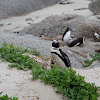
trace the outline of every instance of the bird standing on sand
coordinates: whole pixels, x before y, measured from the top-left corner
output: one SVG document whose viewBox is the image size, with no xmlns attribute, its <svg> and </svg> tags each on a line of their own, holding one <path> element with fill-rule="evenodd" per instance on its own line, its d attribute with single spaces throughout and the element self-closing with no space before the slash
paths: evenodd
<svg viewBox="0 0 100 100">
<path fill-rule="evenodd" d="M 56 64 L 57 67 L 61 67 L 65 68 L 70 67 L 71 69 L 71 64 L 69 58 L 62 50 L 63 49 L 58 48 L 60 47 L 60 44 L 58 40 L 54 40 L 52 44 L 51 51 L 51 62 L 52 64 Z"/>
</svg>

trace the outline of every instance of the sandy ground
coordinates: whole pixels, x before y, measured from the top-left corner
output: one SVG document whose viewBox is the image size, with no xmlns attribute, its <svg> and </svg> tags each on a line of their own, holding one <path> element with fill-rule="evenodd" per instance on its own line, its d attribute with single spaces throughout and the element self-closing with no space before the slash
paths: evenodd
<svg viewBox="0 0 100 100">
<path fill-rule="evenodd" d="M 89 69 L 91 68 L 82 69 L 76 69 L 75 68 L 76 72 L 85 77 L 86 82 L 95 83 L 95 85 L 100 87 L 100 68 L 99 67 L 97 68 Z"/>
<path fill-rule="evenodd" d="M 30 73 L 32 71 L 26 71 L 18 70 L 15 68 L 9 68 L 8 65 L 10 63 L 4 62 L 0 62 L 0 70 L 1 68 L 0 73 L 0 89 L 3 93 L 4 94 L 8 94 L 10 96 L 14 96 L 19 98 L 19 100 L 62 100 L 62 95 L 60 95 L 56 93 L 55 92 L 53 88 L 49 85 L 44 85 L 44 83 L 39 80 L 34 80 L 33 82 L 32 78 L 31 80 L 32 76 Z"/>
<path fill-rule="evenodd" d="M 44 82 L 42 82 L 39 80 L 32 80 L 32 75 L 29 73 L 32 71 L 26 71 L 18 70 L 15 68 L 9 68 L 8 65 L 10 63 L 6 62 L 1 62 L 0 60 L 0 90 L 2 90 L 3 94 L 8 94 L 8 95 L 13 97 L 14 96 L 19 98 L 19 100 L 62 100 L 62 96 L 61 94 L 57 94 L 53 88 L 51 87 L 53 86 L 48 85 L 44 85 Z M 95 83 L 96 86 L 100 86 L 100 68 L 94 68 L 92 69 L 73 69 L 78 73 L 83 76 L 85 76 L 85 80 L 88 82 L 93 83 L 91 82 Z"/>
<path fill-rule="evenodd" d="M 19 100 L 62 100 L 62 95 L 58 94 L 56 94 L 53 88 L 49 85 L 46 85 L 45 87 L 44 83 L 39 81 L 40 80 L 34 80 L 34 82 L 31 78 L 30 71 L 24 71 L 18 70 L 15 68 L 10 69 L 8 66 L 9 63 L 0 61 L 0 90 L 3 91 L 4 94 L 8 94 L 10 96 L 15 96 L 19 98 Z M 92 18 L 93 16 L 91 12 L 87 9 L 79 10 L 77 9 L 84 8 L 88 8 L 88 5 L 90 1 L 86 0 L 71 0 L 69 1 L 73 3 L 71 4 L 66 4 L 62 5 L 58 4 L 54 6 L 46 8 L 42 10 L 39 10 L 33 13 L 28 14 L 24 16 L 12 17 L 6 19 L 0 20 L 0 31 L 10 31 L 8 32 L 20 31 L 31 24 L 36 23 L 44 19 L 49 16 L 55 15 L 68 14 L 76 14 L 80 15 L 85 16 L 88 18 Z M 92 82 L 96 84 L 94 85 L 100 86 L 100 68 L 98 67 L 90 69 L 75 69 L 80 75 L 85 76 L 85 80 L 88 82 Z M 27 19 L 29 20 L 26 20 Z M 1 25 L 2 24 L 4 25 Z"/>
</svg>

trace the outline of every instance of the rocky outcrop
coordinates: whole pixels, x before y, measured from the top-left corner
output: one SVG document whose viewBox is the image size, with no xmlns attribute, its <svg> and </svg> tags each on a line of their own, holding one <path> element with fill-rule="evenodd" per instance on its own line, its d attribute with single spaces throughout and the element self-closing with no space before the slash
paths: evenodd
<svg viewBox="0 0 100 100">
<path fill-rule="evenodd" d="M 78 16 L 76 15 L 66 15 L 68 16 L 62 15 L 63 16 L 54 15 L 56 16 L 52 16 L 48 17 L 42 21 L 33 25 L 31 25 L 27 28 L 22 31 L 27 34 L 31 34 L 36 36 L 40 36 L 41 34 L 46 36 L 49 37 L 55 37 L 55 36 L 63 33 L 68 25 L 67 21 L 68 21 Z"/>
<path fill-rule="evenodd" d="M 6 17 L 13 16 L 23 15 L 23 14 L 31 12 L 37 10 L 44 8 L 48 6 L 49 6 L 53 5 L 59 2 L 61 0 L 8 0 L 10 1 L 6 0 L 0 0 L 0 19 L 5 17 L 6 15 Z"/>
<path fill-rule="evenodd" d="M 100 13 L 100 0 L 93 0 L 95 1 L 91 1 L 93 2 L 89 4 L 89 8 L 92 13 L 93 11 L 94 16 L 95 15 Z"/>
<path fill-rule="evenodd" d="M 56 15 L 57 16 L 51 16 L 47 18 L 40 22 L 33 25 L 31 25 L 27 28 L 22 31 L 27 34 L 31 34 L 36 36 L 40 36 L 41 34 L 51 38 L 54 37 L 56 37 L 58 35 L 62 35 L 68 26 L 71 28 L 72 28 L 73 32 L 72 34 L 75 36 L 81 35 L 79 36 L 93 37 L 94 32 L 100 33 L 100 23 L 94 20 L 90 20 L 84 17 L 76 15 L 64 15 L 60 16 Z"/>
<path fill-rule="evenodd" d="M 24 49 L 27 48 L 31 50 L 37 49 L 35 50 L 40 51 L 40 54 L 44 57 L 50 57 L 51 55 L 51 50 L 52 42 L 47 40 L 41 39 L 40 37 L 36 37 L 28 34 L 20 34 L 8 32 L 1 32 L 0 30 L 0 47 L 2 43 L 5 42 L 8 44 L 13 44 L 14 46 L 18 46 L 24 48 Z M 68 56 L 71 62 L 72 68 L 83 68 L 83 67 L 82 63 L 85 62 L 83 61 L 89 58 L 88 55 L 90 54 L 94 54 L 95 52 L 95 50 L 100 49 L 100 45 L 99 42 L 95 42 L 91 41 L 88 39 L 86 39 L 86 43 L 83 44 L 85 45 L 78 47 L 80 46 L 75 46 L 70 48 L 70 51 L 67 46 L 63 47 L 61 47 L 63 50 Z M 95 64 L 92 65 L 92 66 L 93 67 Z M 48 63 L 47 59 L 46 60 Z M 97 62 L 96 64 L 98 64 Z M 82 56 L 83 55 L 85 56 Z"/>
</svg>

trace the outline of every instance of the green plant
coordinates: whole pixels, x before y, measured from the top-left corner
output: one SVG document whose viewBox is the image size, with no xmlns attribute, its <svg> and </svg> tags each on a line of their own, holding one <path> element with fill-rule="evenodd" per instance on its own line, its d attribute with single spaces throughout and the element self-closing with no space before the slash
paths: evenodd
<svg viewBox="0 0 100 100">
<path fill-rule="evenodd" d="M 41 56 L 40 51 L 35 50 L 37 49 L 31 50 L 30 51 L 27 47 L 26 49 L 23 50 L 28 53 L 33 55 L 40 56 L 41 58 L 42 54 Z"/>
<path fill-rule="evenodd" d="M 1 97 L 2 91 L 0 94 L 0 100 L 18 100 L 18 98 L 17 97 L 13 97 L 12 99 L 10 96 L 9 98 L 7 94 L 2 96 Z"/>
<path fill-rule="evenodd" d="M 91 60 L 87 59 L 83 62 L 83 66 L 86 67 L 90 66 L 94 61 L 99 60 L 100 62 L 100 53 L 96 53 L 95 55 L 90 54 L 89 56 L 92 58 Z"/>
<path fill-rule="evenodd" d="M 7 61 L 13 64 L 8 65 L 12 67 L 17 67 L 18 69 L 22 69 L 26 70 L 31 69 L 34 65 L 35 64 L 34 60 L 29 57 L 29 55 L 23 55 L 23 53 L 27 52 L 32 53 L 33 51 L 29 51 L 28 49 L 23 49 L 25 50 L 21 49 L 23 48 L 15 47 L 12 45 L 9 46 L 4 42 L 1 48 L 0 49 L 0 53 L 2 58 Z M 35 52 L 35 53 L 32 54 L 36 54 L 36 53 L 36 49 L 34 52 Z"/>
<path fill-rule="evenodd" d="M 62 93 L 64 97 L 65 96 L 68 96 L 69 100 L 97 100 L 97 95 L 98 97 L 97 89 L 98 89 L 92 82 L 91 84 L 86 82 L 85 83 L 84 77 L 80 76 L 78 73 L 78 76 L 74 70 L 70 68 L 66 70 L 66 69 L 61 68 L 57 68 L 56 65 L 52 65 L 53 67 L 53 68 L 48 70 L 44 69 L 44 71 L 41 66 L 38 62 L 36 62 L 33 60 L 27 55 L 23 55 L 23 53 L 28 52 L 29 52 L 28 49 L 24 49 L 23 51 L 23 49 L 18 47 L 14 47 L 13 45 L 8 46 L 5 42 L 0 49 L 0 53 L 2 58 L 5 58 L 3 59 L 13 64 L 9 65 L 12 67 L 17 67 L 18 69 L 22 69 L 27 70 L 32 68 L 32 72 L 31 72 L 33 80 L 34 79 L 40 79 L 46 83 L 44 84 L 52 84 L 54 88 L 55 86 L 56 88 L 56 92 L 58 93 Z M 15 98 L 11 99 L 10 97 L 10 99 L 7 95 L 3 97 L 5 98 L 0 100 L 17 100 L 19 100 Z M 6 98 L 8 99 L 5 99 Z"/>
<path fill-rule="evenodd" d="M 57 68 L 56 65 L 52 65 L 54 66 L 52 69 L 46 70 L 41 69 L 41 68 L 39 65 L 37 69 L 35 68 L 33 68 L 31 73 L 32 75 L 32 79 L 34 79 L 38 78 L 43 81 L 46 83 L 44 84 L 52 84 L 54 88 L 55 86 L 56 88 L 56 92 L 58 93 L 62 93 L 64 97 L 65 96 L 68 96 L 68 99 L 71 100 L 97 100 L 98 95 L 97 90 L 98 89 L 93 83 L 89 83 L 85 82 L 84 77 L 80 76 L 79 74 L 77 75 L 75 71 L 73 69 L 69 68 L 70 69 Z"/>
</svg>

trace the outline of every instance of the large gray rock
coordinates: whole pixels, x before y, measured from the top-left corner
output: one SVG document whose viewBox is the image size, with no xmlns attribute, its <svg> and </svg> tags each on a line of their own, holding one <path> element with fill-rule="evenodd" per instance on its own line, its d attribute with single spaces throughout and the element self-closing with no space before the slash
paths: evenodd
<svg viewBox="0 0 100 100">
<path fill-rule="evenodd" d="M 50 53 L 52 53 L 50 51 L 52 42 L 50 41 L 44 40 L 39 37 L 31 36 L 33 35 L 23 34 L 18 34 L 10 32 L 1 32 L 0 30 L 0 48 L 2 43 L 3 45 L 3 42 L 6 42 L 8 44 L 13 44 L 14 46 L 18 46 L 24 48 L 24 49 L 27 48 L 31 50 L 37 49 L 35 50 L 40 51 L 41 54 L 47 57 L 50 57 Z"/>
<path fill-rule="evenodd" d="M 31 34 L 37 36 L 41 36 L 39 35 L 44 34 L 46 36 L 51 38 L 52 37 L 56 37 L 58 35 L 62 35 L 68 26 L 71 28 L 72 28 L 73 32 L 72 34 L 76 36 L 81 35 L 79 36 L 83 35 L 81 36 L 93 37 L 94 32 L 96 32 L 100 33 L 100 23 L 94 20 L 90 20 L 85 17 L 80 16 L 76 15 L 65 15 L 59 16 L 61 15 L 55 15 L 57 16 L 52 16 L 48 17 L 42 21 L 33 25 L 31 25 L 27 28 L 22 31 L 27 34 Z M 48 34 L 45 34 L 46 33 Z"/>
<path fill-rule="evenodd" d="M 11 16 L 16 16 L 24 14 L 30 12 L 40 9 L 41 9 L 45 7 L 53 5 L 60 1 L 61 0 L 0 0 L 0 19 L 4 17 L 2 16 L 8 16 L 6 17 Z"/>
<path fill-rule="evenodd" d="M 95 15 L 100 13 L 100 0 L 94 0 L 96 1 L 91 1 L 93 2 L 89 4 L 89 8 L 92 13 L 93 11 L 94 16 Z"/>
<path fill-rule="evenodd" d="M 55 36 L 63 33 L 68 25 L 67 21 L 68 21 L 78 16 L 76 15 L 66 15 L 68 16 L 62 15 L 63 16 L 54 15 L 56 16 L 52 16 L 48 17 L 42 21 L 33 25 L 31 25 L 27 28 L 22 31 L 27 34 L 31 34 L 37 36 L 41 36 L 39 35 L 47 33 L 46 36 L 49 37 L 55 37 Z"/>
</svg>

